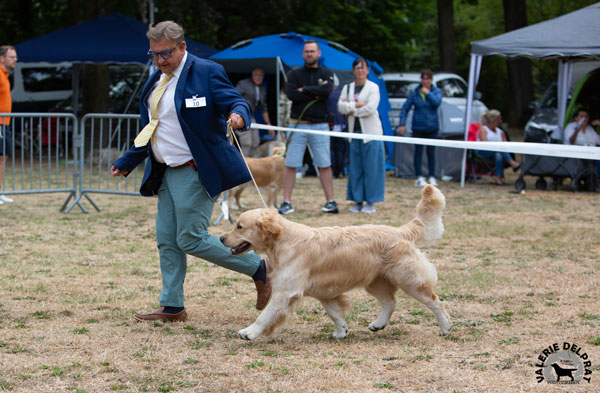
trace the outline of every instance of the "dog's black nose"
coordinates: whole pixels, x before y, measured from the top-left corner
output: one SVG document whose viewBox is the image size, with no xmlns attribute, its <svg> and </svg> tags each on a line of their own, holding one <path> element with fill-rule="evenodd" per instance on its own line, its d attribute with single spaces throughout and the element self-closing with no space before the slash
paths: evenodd
<svg viewBox="0 0 600 393">
<path fill-rule="evenodd" d="M 225 235 L 222 235 L 219 239 L 221 242 L 222 243 L 224 244 L 225 239 Z"/>
</svg>

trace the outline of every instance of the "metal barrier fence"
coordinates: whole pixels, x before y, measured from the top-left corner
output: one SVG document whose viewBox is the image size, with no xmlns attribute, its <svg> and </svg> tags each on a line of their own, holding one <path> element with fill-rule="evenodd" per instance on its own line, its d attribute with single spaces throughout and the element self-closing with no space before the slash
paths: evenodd
<svg viewBox="0 0 600 393">
<path fill-rule="evenodd" d="M 87 114 L 79 121 L 73 114 L 61 113 L 0 113 L 0 117 L 11 118 L 10 134 L 6 132 L 8 127 L 0 124 L 0 151 L 6 152 L 8 147 L 12 147 L 12 154 L 0 155 L 1 194 L 25 194 L 67 192 L 68 196 L 60 209 L 61 212 L 68 213 L 77 205 L 86 214 L 86 209 L 81 203 L 82 196 L 86 198 L 97 211 L 102 211 L 91 197 L 90 193 L 107 193 L 139 196 L 139 184 L 143 175 L 144 165 L 140 165 L 126 177 L 112 177 L 110 173 L 111 163 L 122 154 L 129 149 L 140 128 L 140 115 L 108 114 Z"/>
<path fill-rule="evenodd" d="M 81 176 L 75 203 L 79 202 L 83 195 L 97 211 L 102 211 L 88 194 L 93 193 L 103 193 L 139 196 L 139 185 L 143 176 L 144 165 L 139 165 L 126 177 L 112 177 L 110 173 L 111 164 L 126 151 L 130 148 L 140 128 L 140 116 L 124 114 L 85 114 L 81 120 L 80 126 L 82 145 L 82 159 L 80 165 Z"/>
<path fill-rule="evenodd" d="M 1 164 L 0 173 L 2 177 L 0 183 L 3 194 L 22 194 L 68 192 L 69 196 L 59 211 L 64 211 L 68 200 L 77 193 L 78 169 L 79 155 L 80 151 L 77 145 L 78 126 L 77 119 L 73 114 L 59 113 L 5 113 L 0 116 L 11 119 L 10 126 L 0 125 L 0 137 L 1 151 L 6 154 L 0 155 Z"/>
</svg>

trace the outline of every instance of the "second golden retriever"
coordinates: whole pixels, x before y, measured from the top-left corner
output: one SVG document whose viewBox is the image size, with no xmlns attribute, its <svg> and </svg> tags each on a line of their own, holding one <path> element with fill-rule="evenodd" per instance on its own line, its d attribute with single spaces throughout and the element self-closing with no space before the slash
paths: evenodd
<svg viewBox="0 0 600 393">
<path fill-rule="evenodd" d="M 269 335 L 283 322 L 293 304 L 303 296 L 318 298 L 335 324 L 334 338 L 345 338 L 349 329 L 344 316 L 349 303 L 344 292 L 361 287 L 380 301 L 382 307 L 379 317 L 368 326 L 374 332 L 386 326 L 395 307 L 395 294 L 399 288 L 425 305 L 434 313 L 443 334 L 448 334 L 451 329 L 450 320 L 434 290 L 437 280 L 437 269 L 417 247 L 430 244 L 441 238 L 443 232 L 442 213 L 445 206 L 445 198 L 437 188 L 429 185 L 424 187 L 415 218 L 401 227 L 374 225 L 313 228 L 287 220 L 272 209 L 256 209 L 243 213 L 237 221 L 233 230 L 221 237 L 222 244 L 230 248 L 233 255 L 242 255 L 251 250 L 268 256 L 272 270 L 269 276 L 272 286 L 272 295 L 269 303 L 254 323 L 239 332 L 240 338 L 252 340 L 263 334 Z"/>
<path fill-rule="evenodd" d="M 285 147 L 274 147 L 271 156 L 260 158 L 245 158 L 249 168 L 259 188 L 268 188 L 267 207 L 276 207 L 277 201 L 277 194 L 282 186 L 283 174 L 285 166 Z M 248 187 L 255 187 L 251 181 L 233 188 L 230 193 L 235 204 L 232 203 L 232 209 L 236 210 L 244 207 L 240 201 L 241 193 Z"/>
</svg>

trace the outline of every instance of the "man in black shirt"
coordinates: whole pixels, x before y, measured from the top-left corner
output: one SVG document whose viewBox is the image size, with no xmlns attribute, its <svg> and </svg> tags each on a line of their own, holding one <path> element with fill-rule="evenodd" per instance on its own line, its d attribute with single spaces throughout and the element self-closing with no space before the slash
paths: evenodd
<svg viewBox="0 0 600 393">
<path fill-rule="evenodd" d="M 292 102 L 290 126 L 305 129 L 329 131 L 327 100 L 334 86 L 333 73 L 328 69 L 319 65 L 320 50 L 317 41 L 309 40 L 305 42 L 302 54 L 306 65 L 293 69 L 288 75 L 288 81 L 286 87 L 286 94 Z M 286 153 L 286 166 L 283 177 L 284 199 L 278 211 L 282 214 L 288 214 L 294 212 L 291 202 L 291 198 L 296 179 L 296 168 L 302 167 L 302 161 L 307 145 L 310 146 L 314 165 L 319 169 L 319 175 L 327 203 L 322 208 L 322 212 L 338 213 L 338 208 L 333 196 L 333 178 L 331 165 L 329 136 L 316 135 L 298 132 L 294 132 L 287 136 L 292 139 L 288 145 Z"/>
</svg>

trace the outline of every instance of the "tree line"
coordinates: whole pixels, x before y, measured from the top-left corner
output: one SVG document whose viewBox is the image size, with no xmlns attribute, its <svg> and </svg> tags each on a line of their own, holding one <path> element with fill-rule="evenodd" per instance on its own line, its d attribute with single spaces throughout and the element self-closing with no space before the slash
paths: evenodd
<svg viewBox="0 0 600 393">
<path fill-rule="evenodd" d="M 0 43 L 5 44 L 16 44 L 59 29 L 115 12 L 149 23 L 149 7 L 152 2 L 155 8 L 154 21 L 172 19 L 183 25 L 187 37 L 218 49 L 223 49 L 241 40 L 258 36 L 292 31 L 324 38 L 338 42 L 372 61 L 376 61 L 387 71 L 416 71 L 424 67 L 437 71 L 455 72 L 466 78 L 468 74 L 471 42 L 559 16 L 594 3 L 590 0 L 330 0 L 259 0 L 251 2 L 238 0 L 217 1 L 199 0 L 153 0 L 1 0 L 0 5 L 0 21 L 4 27 L 0 33 Z M 487 105 L 501 110 L 511 125 L 522 126 L 529 115 L 528 103 L 540 95 L 548 84 L 556 78 L 557 68 L 555 61 L 508 60 L 498 56 L 485 56 L 483 63 L 478 89 Z M 100 52 L 111 48 L 98 48 Z"/>
</svg>

